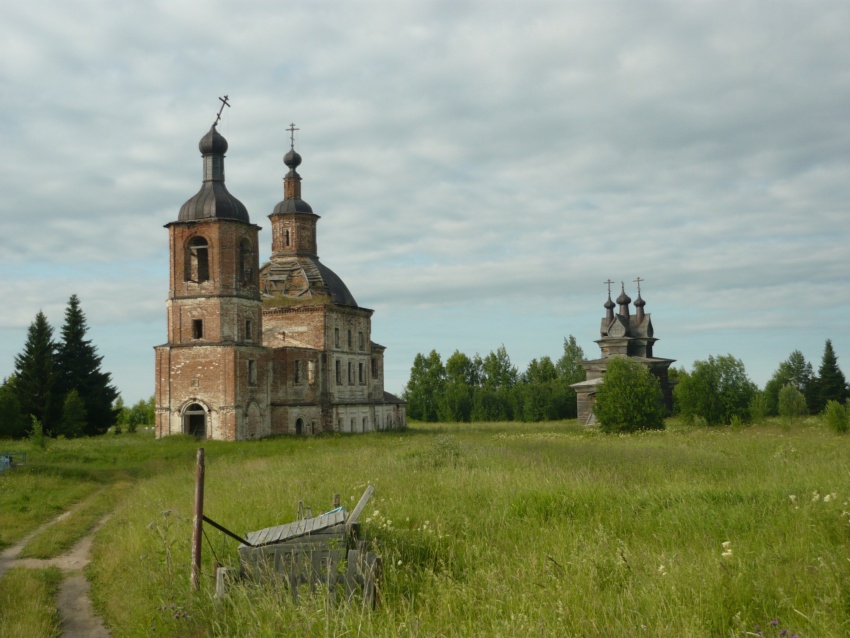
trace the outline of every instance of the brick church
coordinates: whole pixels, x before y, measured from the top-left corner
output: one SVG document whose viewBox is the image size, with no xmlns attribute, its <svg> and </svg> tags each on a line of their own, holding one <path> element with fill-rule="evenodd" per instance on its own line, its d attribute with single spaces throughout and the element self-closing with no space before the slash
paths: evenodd
<svg viewBox="0 0 850 638">
<path fill-rule="evenodd" d="M 636 314 L 630 314 L 631 298 L 625 293 L 624 285 L 621 281 L 621 293 L 614 304 L 612 300 L 610 286 L 614 282 L 608 281 L 608 299 L 603 305 L 607 314 L 602 318 L 600 328 L 600 338 L 596 342 L 600 348 L 602 356 L 597 359 L 581 361 L 581 365 L 586 374 L 586 380 L 572 385 L 577 394 L 577 416 L 579 423 L 590 424 L 595 423 L 594 406 L 598 387 L 603 383 L 608 361 L 614 357 L 629 358 L 642 364 L 658 379 L 664 403 L 668 413 L 672 411 L 672 384 L 668 378 L 668 370 L 674 359 L 653 357 L 653 346 L 659 340 L 655 337 L 650 314 L 645 312 L 645 301 L 641 298 L 640 285 L 641 280 L 637 278 L 638 295 L 634 303 Z"/>
<path fill-rule="evenodd" d="M 405 402 L 384 391 L 383 364 L 384 347 L 371 340 L 372 310 L 359 306 L 341 278 L 318 259 L 316 230 L 319 217 L 301 197 L 301 177 L 296 170 L 303 158 L 292 147 L 285 155 L 284 197 L 269 214 L 272 232 L 271 260 L 260 268 L 258 249 L 258 226 L 251 222 L 246 207 L 225 188 L 224 163 L 228 143 L 216 129 L 217 121 L 198 143 L 203 161 L 203 183 L 198 193 L 182 205 L 176 221 L 167 224 L 170 250 L 169 296 L 167 302 L 167 343 L 156 347 L 156 437 L 182 433 L 218 440 L 243 440 L 278 434 L 308 435 L 323 432 L 365 432 L 406 426 Z"/>
</svg>

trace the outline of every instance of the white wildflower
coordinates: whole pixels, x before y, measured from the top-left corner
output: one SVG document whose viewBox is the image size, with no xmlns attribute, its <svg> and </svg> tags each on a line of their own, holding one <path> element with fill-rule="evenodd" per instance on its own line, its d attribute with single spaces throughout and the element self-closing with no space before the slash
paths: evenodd
<svg viewBox="0 0 850 638">
<path fill-rule="evenodd" d="M 725 551 L 726 550 L 730 550 L 731 546 L 731 541 L 726 541 L 722 543 L 721 544 Z"/>
<path fill-rule="evenodd" d="M 816 502 L 820 500 L 820 496 L 818 492 L 816 491 L 812 493 L 812 497 L 811 501 L 814 502 Z"/>
</svg>

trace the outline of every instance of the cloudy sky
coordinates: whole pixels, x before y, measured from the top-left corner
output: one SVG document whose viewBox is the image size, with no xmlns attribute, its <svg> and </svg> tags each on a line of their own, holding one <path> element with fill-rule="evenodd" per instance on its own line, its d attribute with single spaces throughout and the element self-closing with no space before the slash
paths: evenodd
<svg viewBox="0 0 850 638">
<path fill-rule="evenodd" d="M 222 94 L 231 96 L 219 129 L 228 138 L 227 185 L 260 226 L 265 259 L 271 242 L 267 216 L 281 198 L 288 123 L 296 122 L 304 197 L 319 215 L 319 257 L 343 278 L 360 304 L 374 309 L 373 339 L 387 346 L 387 390 L 401 392 L 416 352 L 485 354 L 503 344 L 521 371 L 532 357 L 557 356 L 570 333 L 594 358 L 607 278 L 624 283 L 633 299 L 638 275 L 659 341 L 655 352 L 687 366 L 714 353 L 742 358 L 752 379 L 762 385 L 793 349 L 818 365 L 826 338 L 831 338 L 845 372 L 850 372 L 850 10 L 848 2 L 636 1 L 585 2 L 343 1 L 144 2 L 0 0 L 0 269 L 0 377 L 10 374 L 34 316 L 41 308 L 58 331 L 69 295 L 78 293 L 90 324 L 90 333 L 125 400 L 133 402 L 153 392 L 153 346 L 165 342 L 168 254 L 166 225 L 201 185 L 201 162 L 196 143 L 213 122 Z"/>
</svg>

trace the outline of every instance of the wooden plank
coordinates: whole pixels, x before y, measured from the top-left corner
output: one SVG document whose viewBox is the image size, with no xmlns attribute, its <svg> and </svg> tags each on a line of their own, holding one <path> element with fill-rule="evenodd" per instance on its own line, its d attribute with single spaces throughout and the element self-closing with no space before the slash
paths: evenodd
<svg viewBox="0 0 850 638">
<path fill-rule="evenodd" d="M 348 518 L 345 529 L 350 530 L 352 526 L 356 523 L 363 510 L 374 492 L 374 486 L 369 485 L 364 492 L 355 509 Z"/>
<path fill-rule="evenodd" d="M 265 528 L 256 533 L 258 534 L 256 541 L 252 541 L 252 544 L 259 546 L 260 545 L 264 545 L 273 528 Z M 250 538 L 247 540 L 251 540 Z"/>
</svg>

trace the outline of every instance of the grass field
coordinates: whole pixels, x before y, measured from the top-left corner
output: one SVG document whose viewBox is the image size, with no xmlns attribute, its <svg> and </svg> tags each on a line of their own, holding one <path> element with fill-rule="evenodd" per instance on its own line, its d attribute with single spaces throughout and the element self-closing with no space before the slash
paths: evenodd
<svg viewBox="0 0 850 638">
<path fill-rule="evenodd" d="M 110 484 L 116 503 L 113 517 L 99 533 L 89 571 L 95 603 L 116 636 L 264 636 L 297 635 L 334 636 L 744 636 L 748 635 L 834 637 L 850 635 L 850 438 L 836 436 L 812 419 L 792 428 L 768 425 L 739 428 L 695 429 L 672 423 L 666 432 L 611 437 L 567 423 L 522 424 L 417 425 L 404 432 L 231 443 L 206 442 L 206 515 L 239 533 L 293 520 L 300 499 L 317 513 L 329 509 L 335 491 L 350 510 L 368 483 L 377 489 L 362 520 L 364 533 L 383 558 L 382 606 L 371 613 L 358 604 L 332 603 L 320 595 L 302 598 L 296 607 L 283 586 L 236 585 L 226 599 L 213 599 L 212 564 L 237 565 L 236 542 L 207 527 L 202 592 L 189 593 L 190 530 L 196 441 L 180 437 L 156 442 L 147 434 L 51 443 L 46 452 L 31 452 L 29 472 L 0 478 L 0 501 L 17 503 L 16 489 L 35 478 L 67 476 L 66 491 L 46 485 L 52 503 L 67 505 Z M 0 533 L 7 543 L 24 533 L 3 523 Z"/>
</svg>

